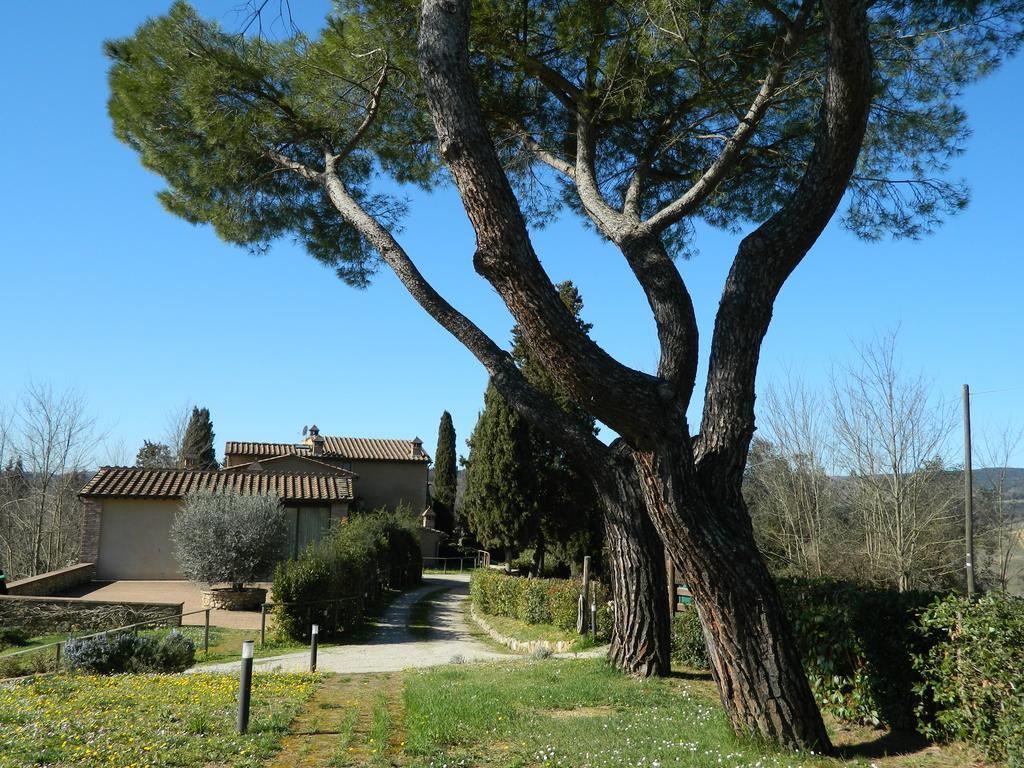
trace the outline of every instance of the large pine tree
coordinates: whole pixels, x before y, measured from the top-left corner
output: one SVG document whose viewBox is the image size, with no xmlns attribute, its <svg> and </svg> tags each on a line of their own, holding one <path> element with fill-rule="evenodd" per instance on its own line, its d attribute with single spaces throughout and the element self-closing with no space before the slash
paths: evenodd
<svg viewBox="0 0 1024 768">
<path fill-rule="evenodd" d="M 215 470 L 220 468 L 215 456 L 213 427 L 208 408 L 194 407 L 183 440 L 181 458 L 182 465 L 189 468 Z"/>
<path fill-rule="evenodd" d="M 446 409 L 440 419 L 435 457 L 434 480 L 432 490 L 432 496 L 437 528 L 450 533 L 453 529 L 455 521 L 455 504 L 457 485 L 456 446 L 456 435 L 450 413 Z"/>
</svg>

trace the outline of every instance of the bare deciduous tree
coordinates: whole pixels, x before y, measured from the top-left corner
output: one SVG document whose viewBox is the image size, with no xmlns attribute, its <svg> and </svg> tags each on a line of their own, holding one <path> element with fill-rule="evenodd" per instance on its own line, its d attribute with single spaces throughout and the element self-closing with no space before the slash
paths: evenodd
<svg viewBox="0 0 1024 768">
<path fill-rule="evenodd" d="M 820 395 L 809 390 L 800 379 L 790 378 L 780 386 L 770 386 L 764 397 L 760 420 L 765 436 L 753 443 L 745 488 L 762 550 L 785 571 L 811 576 L 823 576 L 826 569 L 829 530 L 835 526 L 835 492 L 832 437 L 827 412 L 827 404 Z"/>
<path fill-rule="evenodd" d="M 7 458 L 4 468 L 3 494 L 4 524 L 0 532 L 0 544 L 14 576 L 30 576 L 73 563 L 78 555 L 81 508 L 77 496 L 85 467 L 99 442 L 94 420 L 87 415 L 83 398 L 76 391 L 55 392 L 49 385 L 30 383 L 8 419 L 5 442 Z"/>
<path fill-rule="evenodd" d="M 863 552 L 867 566 L 875 578 L 904 590 L 929 584 L 951 574 L 957 560 L 951 561 L 947 551 L 955 544 L 956 485 L 942 459 L 953 424 L 953 413 L 948 406 L 933 404 L 929 385 L 921 375 L 907 375 L 897 356 L 896 333 L 890 333 L 859 348 L 859 365 L 847 367 L 844 378 L 834 381 L 835 428 L 840 451 L 840 462 L 851 479 L 851 501 L 861 528 Z"/>
<path fill-rule="evenodd" d="M 1020 523 L 1012 513 L 1011 501 L 1007 492 L 1008 465 L 1024 438 L 1024 429 L 1008 425 L 998 432 L 985 432 L 982 437 L 979 452 L 982 465 L 989 468 L 989 478 L 985 488 L 978 489 L 981 502 L 978 506 L 980 535 L 979 539 L 983 549 L 982 576 L 1002 592 L 1007 592 L 1010 582 L 1023 571 L 1020 566 L 1014 566 L 1013 557 L 1019 547 Z"/>
<path fill-rule="evenodd" d="M 165 426 L 165 435 L 163 441 L 170 449 L 172 456 L 180 465 L 185 434 L 194 406 L 193 402 L 185 402 L 182 406 L 171 411 L 167 415 Z"/>
</svg>

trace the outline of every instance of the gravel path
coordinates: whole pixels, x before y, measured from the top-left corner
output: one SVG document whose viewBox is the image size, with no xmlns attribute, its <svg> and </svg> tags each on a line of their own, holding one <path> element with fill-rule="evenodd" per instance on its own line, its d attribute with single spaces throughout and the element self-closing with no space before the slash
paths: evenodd
<svg viewBox="0 0 1024 768">
<path fill-rule="evenodd" d="M 415 667 L 426 667 L 448 664 L 453 656 L 459 655 L 467 662 L 510 658 L 508 654 L 497 652 L 473 638 L 463 618 L 460 602 L 468 595 L 469 575 L 453 574 L 444 576 L 428 575 L 423 578 L 423 586 L 402 595 L 391 604 L 377 623 L 378 630 L 373 639 L 365 643 L 322 648 L 318 651 L 318 670 L 345 673 L 390 672 Z M 450 590 L 436 598 L 436 604 L 431 614 L 433 628 L 429 639 L 413 636 L 407 629 L 408 617 L 412 605 L 430 592 L 446 587 Z M 309 652 L 298 652 L 254 660 L 256 670 L 304 671 L 308 668 Z M 206 672 L 234 672 L 239 668 L 237 662 L 205 665 L 192 670 Z"/>
</svg>

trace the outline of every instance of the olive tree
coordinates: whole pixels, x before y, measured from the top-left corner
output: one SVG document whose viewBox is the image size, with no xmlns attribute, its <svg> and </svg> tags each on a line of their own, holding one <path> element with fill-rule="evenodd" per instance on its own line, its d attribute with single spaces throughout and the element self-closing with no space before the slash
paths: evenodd
<svg viewBox="0 0 1024 768">
<path fill-rule="evenodd" d="M 283 507 L 276 495 L 249 495 L 200 491 L 186 495 L 172 525 L 171 538 L 179 567 L 189 580 L 203 584 L 230 583 L 235 590 L 242 590 L 245 584 L 264 578 L 281 558 L 287 540 L 288 526 Z"/>
<path fill-rule="evenodd" d="M 754 424 L 754 391 L 760 350 L 779 291 L 846 199 L 845 224 L 862 237 L 920 236 L 966 203 L 966 190 L 946 173 L 967 132 L 957 96 L 1020 44 L 1021 0 L 653 0 L 628 4 L 601 0 L 421 0 L 340 1 L 320 34 L 276 40 L 222 31 L 180 2 L 131 37 L 108 43 L 114 130 L 168 186 L 159 196 L 169 211 L 194 223 L 209 223 L 228 241 L 263 250 L 279 237 L 293 237 L 352 286 L 364 286 L 384 263 L 422 308 L 475 355 L 507 402 L 588 468 L 602 506 L 617 613 L 611 658 L 634 675 L 667 671 L 659 649 L 666 625 L 662 551 L 671 558 L 695 595 L 721 700 L 735 729 L 786 745 L 828 750 L 829 742 L 775 586 L 758 552 L 741 487 Z M 621 437 L 610 447 L 526 381 L 511 356 L 427 282 L 398 238 L 404 203 L 382 179 L 425 185 L 450 177 L 477 236 L 471 263 L 507 305 L 534 356 L 567 395 Z M 661 352 L 655 371 L 637 370 L 612 357 L 580 329 L 535 252 L 529 227 L 562 209 L 578 216 L 620 251 L 650 304 Z M 695 221 L 746 232 L 732 258 L 712 332 L 700 424 L 690 424 L 686 415 L 695 391 L 699 348 L 695 312 L 679 257 L 693 253 Z"/>
</svg>

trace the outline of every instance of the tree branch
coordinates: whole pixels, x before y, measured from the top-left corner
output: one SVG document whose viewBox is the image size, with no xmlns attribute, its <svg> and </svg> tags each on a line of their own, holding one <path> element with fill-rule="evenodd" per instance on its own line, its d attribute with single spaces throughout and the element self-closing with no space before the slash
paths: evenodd
<svg viewBox="0 0 1024 768">
<path fill-rule="evenodd" d="M 728 139 L 722 151 L 702 175 L 686 192 L 642 223 L 637 231 L 639 235 L 644 236 L 661 232 L 692 212 L 709 197 L 734 168 L 740 159 L 743 151 L 756 132 L 757 126 L 771 105 L 773 98 L 782 82 L 787 62 L 794 48 L 799 45 L 803 29 L 815 3 L 810 0 L 804 0 L 795 20 L 786 24 L 784 33 L 758 93 Z"/>
<path fill-rule="evenodd" d="M 801 181 L 783 207 L 742 241 L 725 284 L 713 336 L 701 432 L 694 451 L 701 473 L 709 483 L 714 477 L 727 484 L 722 493 L 738 492 L 754 425 L 754 386 L 761 343 L 769 325 L 775 299 L 784 282 L 813 245 L 836 210 L 853 173 L 860 152 L 870 110 L 872 87 L 872 65 L 865 0 L 822 0 L 828 27 L 828 57 L 825 85 L 813 149 Z"/>
<path fill-rule="evenodd" d="M 437 133 L 439 149 L 449 168 L 476 233 L 478 249 L 473 261 L 476 268 L 495 288 L 523 330 L 524 338 L 552 376 L 596 417 L 626 437 L 644 443 L 654 430 L 664 428 L 663 408 L 656 378 L 622 365 L 583 333 L 560 299 L 533 249 L 524 219 L 485 124 L 469 70 L 468 53 L 469 0 L 423 0 L 418 57 L 426 95 Z"/>
<path fill-rule="evenodd" d="M 563 411 L 552 399 L 529 384 L 508 353 L 500 348 L 481 329 L 444 299 L 423 276 L 394 236 L 362 207 L 347 191 L 332 165 L 332 158 L 329 154 L 326 158 L 327 167 L 322 176 L 323 184 L 334 207 L 378 252 L 416 302 L 477 358 L 488 372 L 494 385 L 510 404 L 535 426 L 580 461 L 592 463 L 607 460 L 607 448 L 583 425 Z"/>
</svg>

